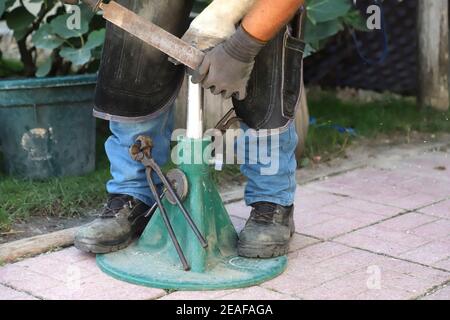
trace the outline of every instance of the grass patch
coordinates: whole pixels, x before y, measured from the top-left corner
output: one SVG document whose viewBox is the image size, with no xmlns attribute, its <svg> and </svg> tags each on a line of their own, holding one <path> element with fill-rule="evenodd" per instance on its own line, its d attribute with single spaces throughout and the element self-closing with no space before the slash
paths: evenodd
<svg viewBox="0 0 450 320">
<path fill-rule="evenodd" d="M 0 53 L 0 78 L 17 76 L 17 75 L 22 73 L 23 69 L 23 65 L 21 61 L 10 59 L 2 59 L 1 55 L 1 51 Z"/>
<path fill-rule="evenodd" d="M 2 208 L 0 208 L 0 231 L 6 229 L 8 229 L 9 226 L 11 221 L 10 222 L 10 217 L 6 211 Z"/>
<path fill-rule="evenodd" d="M 46 216 L 71 217 L 81 215 L 87 211 L 98 208 L 104 203 L 106 194 L 105 183 L 110 177 L 108 161 L 103 146 L 104 142 L 109 134 L 107 123 L 103 121 L 97 121 L 97 128 L 96 153 L 96 171 L 83 176 L 52 178 L 42 181 L 13 178 L 0 173 L 0 231 L 8 230 L 14 221 L 25 220 L 32 216 Z"/>
<path fill-rule="evenodd" d="M 95 208 L 104 201 L 105 193 L 105 182 L 109 177 L 109 171 L 105 168 L 101 168 L 95 172 L 85 176 L 75 177 L 54 178 L 46 181 L 31 181 L 2 177 L 0 184 L 0 188 L 2 191 L 0 195 L 0 224 L 2 213 L 7 212 L 10 221 L 14 220 L 27 218 L 31 215 L 58 216 L 74 216 L 82 214 L 86 209 Z M 3 220 L 3 227 L 7 226 L 7 220 Z"/>
<path fill-rule="evenodd" d="M 413 131 L 429 133 L 450 132 L 450 111 L 444 112 L 439 112 L 432 109 L 419 109 L 414 102 L 404 99 L 386 100 L 368 103 L 346 102 L 339 100 L 331 91 L 309 96 L 309 109 L 311 117 L 315 119 L 315 123 L 310 126 L 305 149 L 305 158 L 310 159 L 319 156 L 325 161 L 341 153 L 359 136 L 369 138 L 375 138 L 381 134 L 396 134 L 408 136 Z M 339 133 L 338 127 L 354 130 L 356 136 L 344 131 Z"/>
</svg>

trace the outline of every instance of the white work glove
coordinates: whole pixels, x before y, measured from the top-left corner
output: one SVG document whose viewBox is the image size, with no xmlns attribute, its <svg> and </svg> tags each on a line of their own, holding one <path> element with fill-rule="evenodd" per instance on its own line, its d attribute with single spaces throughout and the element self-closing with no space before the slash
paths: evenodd
<svg viewBox="0 0 450 320">
<path fill-rule="evenodd" d="M 248 12 L 256 0 L 215 0 L 196 17 L 191 24 L 188 30 L 185 34 L 182 39 L 199 49 L 205 51 L 212 48 L 232 36 L 236 30 L 236 26 Z"/>
<path fill-rule="evenodd" d="M 256 0 L 215 0 L 209 5 L 194 19 L 189 28 L 182 38 L 182 40 L 203 51 L 206 51 L 213 48 L 233 35 L 236 30 L 236 26 L 239 22 L 247 13 Z M 171 58 L 168 59 L 175 64 L 179 64 L 179 62 Z"/>
</svg>

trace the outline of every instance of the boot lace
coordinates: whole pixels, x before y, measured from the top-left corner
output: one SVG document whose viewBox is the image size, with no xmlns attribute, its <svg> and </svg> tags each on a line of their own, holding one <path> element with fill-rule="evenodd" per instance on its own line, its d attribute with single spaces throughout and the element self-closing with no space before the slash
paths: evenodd
<svg viewBox="0 0 450 320">
<path fill-rule="evenodd" d="M 273 221 L 273 217 L 276 212 L 276 207 L 270 204 L 262 204 L 260 205 L 255 205 L 254 209 L 252 211 L 251 216 L 252 214 L 252 219 L 257 222 L 266 224 L 274 222 Z"/>
<path fill-rule="evenodd" d="M 119 215 L 120 210 L 127 206 L 131 209 L 133 208 L 133 204 L 132 204 L 131 200 L 122 199 L 118 198 L 112 198 L 114 199 L 109 199 L 107 203 L 105 204 L 103 209 L 101 213 L 99 215 L 100 218 L 105 219 L 111 218 L 115 218 Z M 120 200 L 122 205 L 120 205 L 112 202 Z"/>
</svg>

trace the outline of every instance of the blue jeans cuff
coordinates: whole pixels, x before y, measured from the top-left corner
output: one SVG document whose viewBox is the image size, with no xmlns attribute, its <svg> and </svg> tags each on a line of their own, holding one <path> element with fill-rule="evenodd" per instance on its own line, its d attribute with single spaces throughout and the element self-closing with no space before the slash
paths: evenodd
<svg viewBox="0 0 450 320">
<path fill-rule="evenodd" d="M 293 197 L 287 197 L 284 199 L 277 198 L 265 196 L 261 196 L 263 197 L 257 197 L 245 198 L 245 202 L 247 206 L 249 206 L 255 203 L 260 202 L 268 202 L 277 204 L 283 206 L 288 206 L 293 205 L 294 201 Z"/>
</svg>

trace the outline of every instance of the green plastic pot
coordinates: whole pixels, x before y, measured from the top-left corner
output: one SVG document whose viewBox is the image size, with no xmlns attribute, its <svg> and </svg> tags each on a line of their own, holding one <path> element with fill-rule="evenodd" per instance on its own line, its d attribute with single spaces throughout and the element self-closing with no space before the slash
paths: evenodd
<svg viewBox="0 0 450 320">
<path fill-rule="evenodd" d="M 79 175 L 89 173 L 95 169 L 95 120 L 92 115 L 93 96 L 96 82 L 96 75 L 78 75 L 74 76 L 24 79 L 0 81 L 0 150 L 3 154 L 3 165 L 6 173 L 15 176 L 36 179 L 43 179 L 56 176 Z"/>
</svg>

